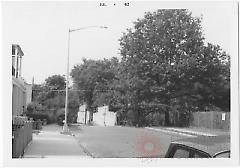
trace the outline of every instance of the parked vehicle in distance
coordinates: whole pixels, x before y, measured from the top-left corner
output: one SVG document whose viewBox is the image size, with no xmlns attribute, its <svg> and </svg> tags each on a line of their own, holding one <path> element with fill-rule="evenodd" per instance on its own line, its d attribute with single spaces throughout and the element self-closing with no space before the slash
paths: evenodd
<svg viewBox="0 0 240 168">
<path fill-rule="evenodd" d="M 165 156 L 165 158 L 230 158 L 230 136 L 223 135 L 225 136 L 210 136 L 212 137 L 205 136 L 201 136 L 194 138 L 188 138 L 174 141 L 170 144 L 167 152 Z"/>
</svg>

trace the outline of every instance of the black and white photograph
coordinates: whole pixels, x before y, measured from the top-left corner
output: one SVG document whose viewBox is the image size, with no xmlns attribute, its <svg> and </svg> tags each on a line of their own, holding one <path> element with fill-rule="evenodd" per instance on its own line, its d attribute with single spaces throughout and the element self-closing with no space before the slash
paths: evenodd
<svg viewBox="0 0 240 168">
<path fill-rule="evenodd" d="M 112 1 L 2 1 L 2 74 L 2 85 L 3 157 L 6 166 L 90 166 L 153 166 L 170 165 L 177 166 L 182 165 L 205 166 L 213 165 L 230 166 L 239 164 L 239 103 L 238 96 L 239 92 L 238 51 L 238 23 L 239 5 L 237 1 Z"/>
</svg>

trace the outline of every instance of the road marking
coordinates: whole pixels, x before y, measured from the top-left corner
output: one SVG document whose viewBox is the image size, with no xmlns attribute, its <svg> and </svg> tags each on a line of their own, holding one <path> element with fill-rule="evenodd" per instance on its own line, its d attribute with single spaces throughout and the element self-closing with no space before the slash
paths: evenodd
<svg viewBox="0 0 240 168">
<path fill-rule="evenodd" d="M 189 137 L 196 137 L 198 136 L 183 133 L 171 131 L 160 129 L 153 128 L 149 127 L 144 127 L 147 129 L 154 130 L 155 131 L 162 132 L 170 134 L 175 134 Z"/>
</svg>

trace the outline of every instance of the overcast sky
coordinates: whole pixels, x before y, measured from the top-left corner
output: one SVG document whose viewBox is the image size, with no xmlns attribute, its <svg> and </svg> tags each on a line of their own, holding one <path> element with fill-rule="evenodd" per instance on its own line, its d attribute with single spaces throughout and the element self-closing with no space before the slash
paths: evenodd
<svg viewBox="0 0 240 168">
<path fill-rule="evenodd" d="M 185 3 L 181 2 L 131 2 L 129 7 L 124 7 L 124 2 L 110 1 L 106 2 L 107 6 L 103 7 L 99 6 L 99 2 L 80 2 L 76 1 L 70 2 L 55 1 L 51 2 L 44 1 L 36 2 L 27 1 L 25 2 L 2 2 L 2 15 L 3 47 L 4 55 L 9 55 L 9 62 L 11 66 L 11 44 L 19 44 L 24 52 L 22 75 L 27 82 L 31 83 L 33 76 L 36 83 L 43 83 L 46 78 L 55 74 L 66 74 L 67 46 L 68 28 L 78 28 L 86 26 L 99 25 L 108 26 L 108 29 L 91 28 L 71 33 L 70 48 L 70 70 L 76 64 L 81 63 L 82 58 L 89 58 L 98 59 L 109 58 L 114 56 L 120 58 L 119 51 L 119 42 L 118 40 L 127 29 L 132 27 L 137 18 L 143 18 L 145 12 L 165 8 L 186 8 L 193 12 L 193 16 L 203 16 L 202 25 L 204 34 L 207 41 L 215 44 L 219 44 L 224 50 L 232 56 L 234 52 L 233 44 L 236 37 L 236 28 L 237 4 L 232 2 L 204 2 L 193 3 L 189 2 Z"/>
</svg>

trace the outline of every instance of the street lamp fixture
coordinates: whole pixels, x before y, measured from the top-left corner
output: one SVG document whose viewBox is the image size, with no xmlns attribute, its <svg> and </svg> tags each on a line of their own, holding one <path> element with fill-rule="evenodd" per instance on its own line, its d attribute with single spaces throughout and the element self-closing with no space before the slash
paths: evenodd
<svg viewBox="0 0 240 168">
<path fill-rule="evenodd" d="M 69 78 L 69 60 L 70 44 L 70 33 L 73 32 L 86 29 L 91 28 L 101 28 L 106 29 L 109 27 L 103 26 L 85 26 L 87 27 L 83 27 L 74 29 L 69 29 L 68 34 L 68 48 L 67 63 L 67 71 L 66 75 L 67 79 L 66 86 L 66 91 L 65 106 L 65 118 L 63 128 L 63 132 L 61 133 L 69 133 L 68 124 L 67 126 L 67 121 L 68 105 L 68 94 Z"/>
<path fill-rule="evenodd" d="M 87 27 L 83 27 L 74 29 L 69 29 L 69 32 L 74 32 L 75 31 L 82 30 L 90 28 L 101 28 L 106 29 L 109 27 L 105 26 L 85 26 Z"/>
</svg>

